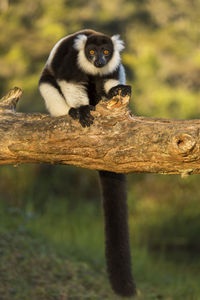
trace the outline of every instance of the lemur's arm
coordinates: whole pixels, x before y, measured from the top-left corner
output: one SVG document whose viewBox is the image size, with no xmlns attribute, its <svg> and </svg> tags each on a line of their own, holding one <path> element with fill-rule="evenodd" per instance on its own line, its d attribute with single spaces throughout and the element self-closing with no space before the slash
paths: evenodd
<svg viewBox="0 0 200 300">
<path fill-rule="evenodd" d="M 127 85 L 126 84 L 126 76 L 124 68 L 122 64 L 120 64 L 118 75 L 118 78 L 109 79 L 105 80 L 104 85 L 104 89 L 106 93 L 108 99 L 110 99 L 115 96 L 120 94 L 121 92 L 121 96 L 131 95 L 131 86 Z"/>
</svg>

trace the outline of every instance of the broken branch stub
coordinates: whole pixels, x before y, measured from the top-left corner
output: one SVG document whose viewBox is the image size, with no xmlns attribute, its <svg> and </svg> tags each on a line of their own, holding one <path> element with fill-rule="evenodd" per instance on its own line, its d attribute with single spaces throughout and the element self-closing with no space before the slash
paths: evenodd
<svg viewBox="0 0 200 300">
<path fill-rule="evenodd" d="M 0 106 L 1 110 L 16 110 L 16 106 L 22 94 L 22 90 L 20 88 L 16 87 L 15 87 L 9 91 L 5 96 L 0 99 Z"/>
</svg>

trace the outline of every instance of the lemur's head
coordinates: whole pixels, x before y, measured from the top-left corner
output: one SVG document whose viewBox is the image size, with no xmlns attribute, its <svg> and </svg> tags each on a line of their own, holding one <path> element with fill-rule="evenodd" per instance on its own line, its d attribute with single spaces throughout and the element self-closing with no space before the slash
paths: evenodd
<svg viewBox="0 0 200 300">
<path fill-rule="evenodd" d="M 78 64 L 81 70 L 88 74 L 95 75 L 103 75 L 111 73 L 116 70 L 119 66 L 120 62 L 120 53 L 124 46 L 122 41 L 120 40 L 118 35 L 111 37 L 101 34 L 97 33 L 87 36 L 83 34 L 79 34 L 75 40 L 74 46 L 78 53 Z"/>
<path fill-rule="evenodd" d="M 90 36 L 87 39 L 85 46 L 85 55 L 89 62 L 93 64 L 95 67 L 100 68 L 104 67 L 110 60 L 112 57 L 114 49 L 114 46 L 111 39 L 109 37 L 102 35 L 98 35 L 94 34 Z"/>
</svg>

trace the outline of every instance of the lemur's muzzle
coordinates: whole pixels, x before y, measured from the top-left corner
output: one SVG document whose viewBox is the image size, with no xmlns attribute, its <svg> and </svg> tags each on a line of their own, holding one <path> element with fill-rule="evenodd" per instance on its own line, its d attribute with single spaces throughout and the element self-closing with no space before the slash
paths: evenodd
<svg viewBox="0 0 200 300">
<path fill-rule="evenodd" d="M 95 67 L 100 68 L 106 65 L 106 61 L 104 57 L 103 56 L 99 56 L 94 62 Z"/>
</svg>

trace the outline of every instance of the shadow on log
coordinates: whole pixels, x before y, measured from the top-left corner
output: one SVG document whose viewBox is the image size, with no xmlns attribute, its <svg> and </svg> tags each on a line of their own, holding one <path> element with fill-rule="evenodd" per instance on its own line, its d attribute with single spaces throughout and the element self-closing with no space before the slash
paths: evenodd
<svg viewBox="0 0 200 300">
<path fill-rule="evenodd" d="M 123 98 L 119 96 L 108 101 L 101 101 L 96 107 L 96 111 L 92 112 L 95 119 L 93 125 L 88 128 L 82 128 L 78 121 L 71 120 L 70 116 L 54 117 L 44 114 L 37 113 L 29 114 L 15 112 L 16 105 L 22 93 L 19 88 L 15 88 L 0 100 L 0 164 L 40 163 L 61 164 L 68 164 L 90 169 L 111 171 L 123 173 L 144 172 L 167 174 L 180 174 L 183 176 L 200 173 L 200 140 L 199 136 L 200 120 L 175 120 L 159 119 L 133 116 L 128 107 L 129 98 Z"/>
</svg>

